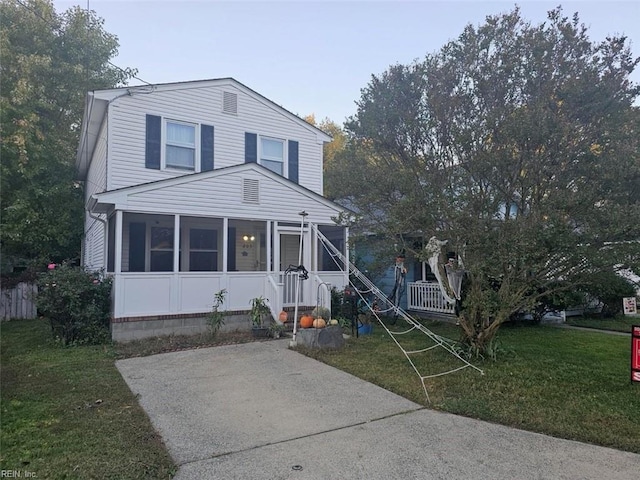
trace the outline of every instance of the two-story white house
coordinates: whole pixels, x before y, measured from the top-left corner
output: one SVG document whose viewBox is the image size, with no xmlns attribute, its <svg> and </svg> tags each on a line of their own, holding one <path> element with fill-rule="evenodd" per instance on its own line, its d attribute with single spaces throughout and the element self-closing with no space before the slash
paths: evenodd
<svg viewBox="0 0 640 480">
<path fill-rule="evenodd" d="M 346 255 L 348 231 L 331 220 L 345 209 L 323 197 L 323 146 L 332 137 L 235 80 L 228 78 L 92 91 L 87 96 L 77 160 L 78 177 L 85 185 L 86 215 L 82 262 L 88 269 L 102 269 L 113 277 L 112 336 L 116 341 L 170 333 L 190 333 L 203 329 L 203 318 L 211 309 L 215 292 L 226 289 L 225 311 L 247 312 L 251 299 L 260 296 L 267 298 L 273 314 L 294 304 L 297 275 L 285 275 L 288 265 L 299 265 L 300 239 L 302 233 L 302 263 L 309 272 L 309 279 L 300 283 L 299 306 L 315 307 L 323 282 L 340 289 L 349 282 L 346 273 L 320 245 L 311 223 Z"/>
</svg>

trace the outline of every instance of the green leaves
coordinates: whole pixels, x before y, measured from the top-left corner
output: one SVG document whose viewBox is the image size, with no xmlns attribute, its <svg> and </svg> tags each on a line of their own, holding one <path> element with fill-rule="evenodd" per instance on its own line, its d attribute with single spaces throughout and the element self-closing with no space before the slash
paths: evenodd
<svg viewBox="0 0 640 480">
<path fill-rule="evenodd" d="M 109 61 L 117 52 L 117 37 L 102 30 L 103 21 L 90 12 L 75 7 L 61 14 L 56 13 L 49 0 L 26 0 L 20 3 L 0 0 L 0 63 L 3 83 L 0 97 L 1 175 L 2 196 L 0 200 L 1 214 L 0 232 L 4 261 L 3 269 L 8 265 L 45 259 L 58 261 L 79 256 L 80 240 L 83 230 L 83 207 L 82 190 L 75 181 L 75 156 L 78 143 L 78 131 L 83 113 L 85 93 L 89 90 L 114 87 L 122 84 L 136 72 L 113 67 Z"/>
<path fill-rule="evenodd" d="M 513 313 L 534 305 L 558 290 L 585 285 L 589 277 L 600 271 L 612 272 L 617 265 L 638 265 L 640 230 L 639 170 L 640 166 L 640 111 L 632 105 L 640 90 L 628 78 L 640 59 L 632 58 L 626 38 L 609 38 L 600 43 L 592 42 L 576 16 L 567 19 L 559 8 L 549 13 L 549 21 L 535 26 L 524 20 L 517 8 L 507 14 L 488 18 L 482 26 L 467 26 L 461 35 L 436 53 L 410 65 L 394 65 L 363 89 L 356 116 L 347 123 L 348 147 L 339 169 L 344 180 L 335 186 L 368 220 L 367 229 L 394 243 L 400 238 L 437 236 L 449 240 L 448 247 L 464 255 L 473 293 L 467 300 L 473 324 L 491 323 L 493 330 Z"/>
</svg>

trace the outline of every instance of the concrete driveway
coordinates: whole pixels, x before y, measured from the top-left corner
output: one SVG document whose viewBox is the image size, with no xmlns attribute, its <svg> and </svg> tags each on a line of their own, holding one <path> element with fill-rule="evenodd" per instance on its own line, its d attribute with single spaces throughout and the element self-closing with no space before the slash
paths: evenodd
<svg viewBox="0 0 640 480">
<path fill-rule="evenodd" d="M 430 410 L 364 381 L 288 349 L 288 339 L 178 352 L 119 361 L 116 365 L 163 438 L 179 468 L 176 479 L 296 479 L 340 480 L 359 479 L 552 479 L 637 480 L 640 475 L 640 455 L 559 439 Z"/>
</svg>

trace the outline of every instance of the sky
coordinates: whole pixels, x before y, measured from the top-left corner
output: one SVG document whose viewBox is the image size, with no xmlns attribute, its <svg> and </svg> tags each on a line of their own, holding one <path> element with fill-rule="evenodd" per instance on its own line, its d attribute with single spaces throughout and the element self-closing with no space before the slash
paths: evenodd
<svg viewBox="0 0 640 480">
<path fill-rule="evenodd" d="M 482 24 L 487 16 L 509 12 L 515 7 L 516 1 L 451 0 L 447 1 L 377 1 L 301 0 L 285 2 L 270 1 L 166 0 L 107 0 L 53 1 L 58 13 L 74 5 L 92 9 L 104 20 L 104 30 L 117 36 L 120 44 L 119 54 L 111 61 L 120 67 L 138 68 L 138 78 L 151 84 L 231 77 L 299 116 L 314 114 L 317 120 L 328 118 L 340 124 L 357 111 L 356 102 L 373 75 L 380 75 L 392 64 L 408 64 L 438 50 L 461 34 L 465 26 Z M 640 0 L 560 1 L 529 0 L 518 2 L 523 18 L 535 24 L 543 22 L 548 11 L 562 3 L 564 14 L 570 17 L 576 12 L 587 27 L 592 41 L 602 41 L 609 35 L 626 35 L 630 40 L 634 56 L 640 56 Z M 640 66 L 631 78 L 640 83 Z M 130 85 L 143 84 L 137 80 L 131 80 Z"/>
</svg>

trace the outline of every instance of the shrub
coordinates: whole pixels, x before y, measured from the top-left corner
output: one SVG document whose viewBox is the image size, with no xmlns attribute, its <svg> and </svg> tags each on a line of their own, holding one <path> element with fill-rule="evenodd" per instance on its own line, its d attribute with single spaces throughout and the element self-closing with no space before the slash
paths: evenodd
<svg viewBox="0 0 640 480">
<path fill-rule="evenodd" d="M 88 272 L 81 268 L 63 265 L 39 275 L 38 282 L 38 292 L 36 303 L 39 312 L 49 320 L 53 336 L 65 345 L 76 344 L 91 344 L 107 342 L 109 338 L 110 300 L 112 282 L 110 278 L 106 278 L 99 272 Z"/>
<path fill-rule="evenodd" d="M 214 294 L 214 301 L 212 307 L 212 311 L 208 314 L 207 321 L 210 333 L 214 337 L 225 322 L 224 319 L 227 314 L 227 311 L 220 311 L 219 308 L 223 305 L 227 293 L 227 289 L 222 289 Z"/>
<path fill-rule="evenodd" d="M 635 296 L 635 289 L 629 281 L 612 271 L 598 274 L 593 276 L 591 282 L 586 289 L 588 293 L 602 302 L 602 316 L 607 317 L 612 317 L 622 312 L 622 299 L 625 297 L 631 297 Z"/>
</svg>

